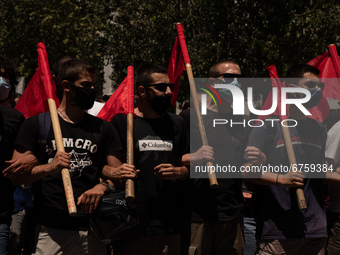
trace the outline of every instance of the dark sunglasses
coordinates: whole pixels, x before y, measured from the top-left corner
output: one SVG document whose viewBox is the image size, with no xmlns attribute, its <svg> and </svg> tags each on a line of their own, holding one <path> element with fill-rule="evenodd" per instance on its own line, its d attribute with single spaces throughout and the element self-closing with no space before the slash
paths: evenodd
<svg viewBox="0 0 340 255">
<path fill-rule="evenodd" d="M 169 87 L 172 93 L 174 90 L 174 84 L 172 83 L 156 83 L 158 84 L 143 85 L 144 87 L 147 86 L 153 86 L 158 90 L 162 92 L 164 92 L 168 89 L 166 88 Z"/>
<path fill-rule="evenodd" d="M 308 81 L 303 84 L 307 86 L 310 88 L 315 88 L 317 86 L 323 90 L 325 86 L 325 83 L 321 82 L 312 81 Z"/>
<path fill-rule="evenodd" d="M 238 74 L 228 73 L 222 73 L 224 74 L 220 74 L 217 76 L 213 78 L 220 78 L 222 76 L 224 81 L 227 83 L 231 83 L 235 78 L 242 78 L 242 75 Z"/>
</svg>

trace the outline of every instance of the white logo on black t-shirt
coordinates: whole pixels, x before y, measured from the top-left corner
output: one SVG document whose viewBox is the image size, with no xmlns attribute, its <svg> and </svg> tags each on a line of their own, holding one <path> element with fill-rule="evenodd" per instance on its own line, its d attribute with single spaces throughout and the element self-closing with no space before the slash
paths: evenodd
<svg viewBox="0 0 340 255">
<path fill-rule="evenodd" d="M 87 166 L 88 166 L 92 165 L 92 161 L 90 157 L 87 157 L 88 152 L 82 153 L 78 153 L 73 150 L 69 153 L 71 156 L 70 162 L 71 166 L 71 169 L 69 170 L 71 178 L 76 178 L 80 176 L 82 172 L 83 169 Z"/>
<path fill-rule="evenodd" d="M 173 144 L 171 140 L 139 140 L 138 142 L 140 151 L 172 151 L 173 147 Z"/>
<path fill-rule="evenodd" d="M 88 153 L 87 152 L 83 153 L 78 153 L 73 150 L 68 154 L 71 155 L 70 163 L 71 169 L 69 169 L 70 177 L 74 179 L 80 177 L 84 168 L 87 166 L 88 166 L 92 165 L 92 161 L 90 157 L 88 157 Z M 53 159 L 54 158 L 50 158 L 47 163 L 51 163 Z"/>
</svg>

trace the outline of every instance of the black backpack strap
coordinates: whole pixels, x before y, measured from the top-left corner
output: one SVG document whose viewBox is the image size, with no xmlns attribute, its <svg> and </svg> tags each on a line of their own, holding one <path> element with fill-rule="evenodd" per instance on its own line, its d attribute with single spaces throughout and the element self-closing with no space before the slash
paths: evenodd
<svg viewBox="0 0 340 255">
<path fill-rule="evenodd" d="M 96 117 L 90 115 L 89 114 L 90 118 L 92 118 L 90 122 L 92 127 L 91 128 L 92 131 L 97 143 L 98 149 L 98 150 L 102 150 L 103 148 L 103 137 L 102 132 L 103 127 L 102 120 Z"/>
<path fill-rule="evenodd" d="M 98 148 L 98 158 L 100 163 L 99 168 L 101 168 L 102 169 L 106 163 L 106 159 L 104 151 L 105 151 L 104 148 L 105 143 L 103 133 L 103 120 L 101 119 L 88 114 L 88 118 L 90 119 L 91 131 L 93 134 L 95 138 Z"/>
</svg>

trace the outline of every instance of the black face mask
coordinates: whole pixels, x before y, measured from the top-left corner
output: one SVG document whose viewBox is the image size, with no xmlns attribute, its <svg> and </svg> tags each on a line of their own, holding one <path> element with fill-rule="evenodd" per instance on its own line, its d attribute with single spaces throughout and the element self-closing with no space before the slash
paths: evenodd
<svg viewBox="0 0 340 255">
<path fill-rule="evenodd" d="M 71 94 L 71 98 L 77 103 L 78 107 L 79 105 L 82 109 L 87 110 L 91 108 L 92 108 L 94 103 L 96 94 L 95 95 L 95 90 L 96 89 L 79 87 L 69 82 L 75 89 L 76 87 L 76 92 L 74 98 Z"/>
<path fill-rule="evenodd" d="M 307 109 L 311 109 L 316 106 L 318 105 L 321 100 L 322 96 L 322 93 L 320 88 L 311 88 L 307 90 L 309 90 L 311 94 L 311 99 L 307 102 L 303 104 Z"/>
<path fill-rule="evenodd" d="M 148 100 L 148 101 L 152 108 L 158 115 L 162 115 L 166 113 L 171 103 L 171 96 L 153 96 L 151 100 Z"/>
</svg>

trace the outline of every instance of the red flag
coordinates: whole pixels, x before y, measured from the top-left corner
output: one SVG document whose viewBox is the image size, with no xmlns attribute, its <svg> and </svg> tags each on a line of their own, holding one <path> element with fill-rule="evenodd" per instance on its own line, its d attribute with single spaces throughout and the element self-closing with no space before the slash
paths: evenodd
<svg viewBox="0 0 340 255">
<path fill-rule="evenodd" d="M 327 78 L 340 78 L 340 63 L 338 54 L 335 45 L 331 44 L 328 48 L 328 51 L 318 56 L 309 62 L 308 64 L 317 68 L 321 71 L 320 75 L 321 81 L 325 82 L 325 88 L 323 91 L 324 96 L 326 97 L 340 100 L 340 84 L 338 79 L 324 79 Z"/>
<path fill-rule="evenodd" d="M 38 67 L 32 79 L 23 93 L 15 107 L 15 109 L 19 110 L 26 118 L 45 112 L 49 111 L 47 100 L 50 98 L 55 100 L 57 107 L 58 107 L 60 103 L 55 94 L 56 88 L 52 82 L 46 49 L 44 43 L 40 42 L 37 46 L 38 56 Z"/>
<path fill-rule="evenodd" d="M 114 92 L 106 103 L 98 114 L 97 117 L 101 118 L 110 122 L 115 115 L 121 113 L 125 114 L 132 113 L 134 114 L 134 70 L 133 66 L 128 66 L 128 72 L 127 76 L 124 80 Z"/>
<path fill-rule="evenodd" d="M 281 115 L 281 88 L 286 86 L 285 85 L 285 84 L 280 81 L 275 65 L 272 65 L 266 68 L 269 72 L 270 78 L 271 76 L 271 81 L 272 87 L 276 87 L 277 89 L 277 107 L 275 111 L 272 114 L 264 116 L 262 115 L 257 117 L 262 120 L 263 120 L 273 115 L 279 116 L 281 120 L 286 119 L 289 117 L 286 115 Z M 267 110 L 271 108 L 273 103 L 272 100 L 273 95 L 271 90 L 262 108 L 262 110 Z"/>
<path fill-rule="evenodd" d="M 278 87 L 278 107 L 275 112 L 271 115 L 279 115 L 281 120 L 286 119 L 289 117 L 285 115 L 285 116 L 281 115 L 281 87 L 285 87 L 284 83 L 281 83 L 279 79 L 275 65 L 271 65 L 273 66 L 266 67 L 269 72 L 270 76 L 272 79 L 272 86 L 274 87 Z M 322 122 L 327 118 L 330 109 L 326 98 L 323 96 L 320 101 L 318 105 L 309 110 L 309 112 L 313 115 L 307 116 L 310 118 L 315 119 L 321 122 Z M 272 92 L 270 92 L 262 108 L 262 110 L 266 110 L 270 108 L 272 105 Z M 259 116 L 259 119 L 263 120 L 264 119 L 269 117 L 270 115 L 267 116 Z"/>
<path fill-rule="evenodd" d="M 322 96 L 320 101 L 318 105 L 310 109 L 309 112 L 313 115 L 311 115 L 307 117 L 320 121 L 318 122 L 322 122 L 328 117 L 330 109 L 327 99 L 324 94 L 323 92 L 322 95 Z"/>
<path fill-rule="evenodd" d="M 174 92 L 173 90 L 172 94 L 172 98 L 171 103 L 175 108 L 179 87 L 180 77 L 181 73 L 185 70 L 185 64 L 188 63 L 190 64 L 190 61 L 187 49 L 182 25 L 179 23 L 176 25 L 177 29 L 177 34 L 176 40 L 174 46 L 172 50 L 171 56 L 168 67 L 168 75 L 171 82 L 175 84 Z"/>
</svg>

